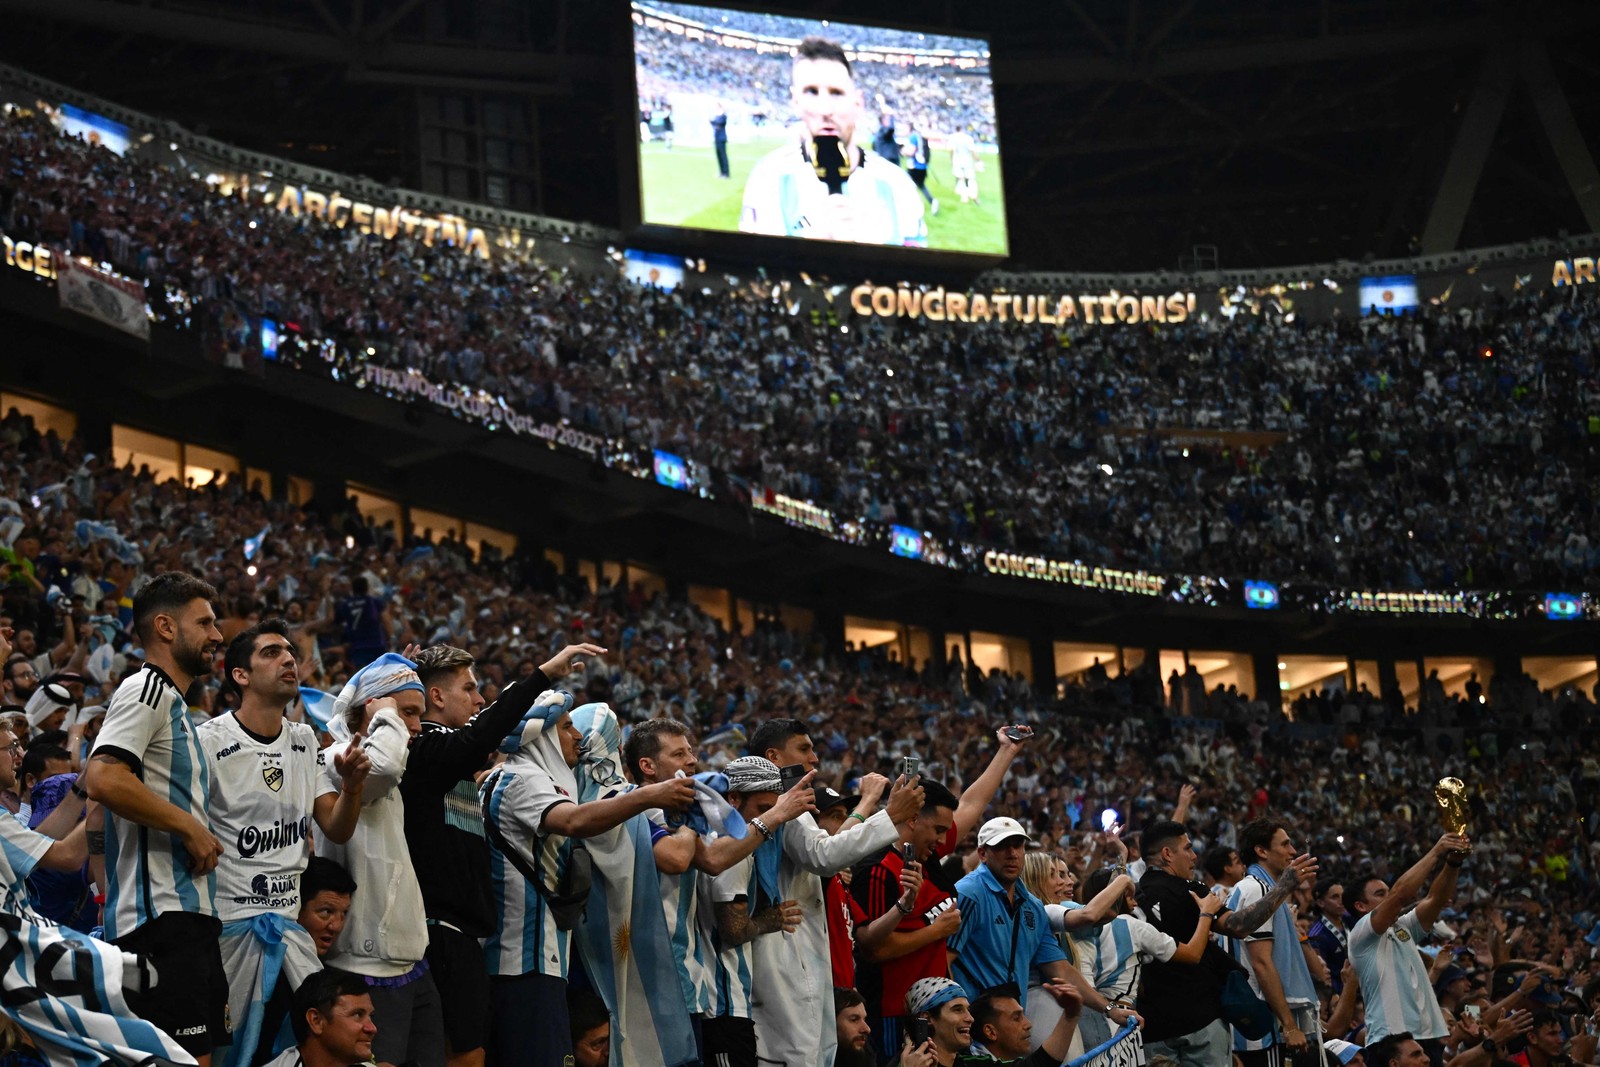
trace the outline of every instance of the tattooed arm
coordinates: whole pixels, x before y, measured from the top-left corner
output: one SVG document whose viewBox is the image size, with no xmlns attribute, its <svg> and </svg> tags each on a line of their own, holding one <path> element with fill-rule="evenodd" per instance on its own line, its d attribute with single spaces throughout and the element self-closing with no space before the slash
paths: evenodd
<svg viewBox="0 0 1600 1067">
<path fill-rule="evenodd" d="M 1275 885 L 1261 899 L 1238 911 L 1228 911 L 1213 922 L 1213 930 L 1220 935 L 1232 937 L 1244 937 L 1258 929 L 1289 896 L 1302 879 L 1309 881 L 1315 878 L 1317 870 L 1317 860 L 1306 853 L 1293 860 L 1276 881 Z"/>
</svg>

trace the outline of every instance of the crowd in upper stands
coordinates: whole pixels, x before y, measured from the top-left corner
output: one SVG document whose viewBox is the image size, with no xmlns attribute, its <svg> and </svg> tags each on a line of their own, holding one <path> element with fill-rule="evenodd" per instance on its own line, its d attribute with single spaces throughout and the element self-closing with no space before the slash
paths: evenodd
<svg viewBox="0 0 1600 1067">
<path fill-rule="evenodd" d="M 586 1063 L 690 1063 L 708 1049 L 775 1048 L 784 1062 L 950 1063 L 978 1047 L 1000 1062 L 1057 1063 L 1141 1018 L 1152 1052 L 1180 1056 L 1187 1025 L 1155 985 L 1207 973 L 1180 952 L 1226 941 L 1258 982 L 1267 965 L 1234 915 L 1284 914 L 1306 940 L 1277 970 L 1304 968 L 1330 1052 L 1367 1045 L 1368 1062 L 1402 1060 L 1412 1033 L 1439 1062 L 1591 1062 L 1600 986 L 1593 942 L 1600 856 L 1600 738 L 1592 693 L 1571 687 L 1545 694 L 1524 675 L 1450 697 L 1431 679 L 1415 709 L 1386 694 L 1332 690 L 1303 697 L 1285 714 L 1247 694 L 1140 667 L 1116 679 L 1096 670 L 1052 693 L 960 661 L 903 663 L 883 649 L 842 649 L 766 618 L 738 633 L 682 602 L 564 574 L 531 552 L 505 559 L 365 521 L 351 504 L 299 509 L 228 476 L 198 488 L 165 482 L 35 428 L 14 411 L 0 420 L 0 563 L 4 567 L 5 701 L 15 763 L 0 760 L 0 794 L 45 835 L 29 872 L 11 849 L 8 915 L 116 936 L 118 947 L 159 967 L 163 949 L 111 928 L 117 882 L 72 823 L 84 811 L 114 840 L 122 813 L 89 754 L 124 760 L 130 708 L 149 704 L 162 632 L 147 617 L 154 591 L 196 573 L 212 585 L 218 655 L 183 688 L 180 711 L 218 767 L 236 751 L 214 732 L 262 745 L 259 650 L 293 646 L 294 679 L 364 711 L 371 771 L 341 763 L 352 749 L 292 686 L 278 690 L 291 740 L 319 736 L 318 793 L 358 798 L 361 819 L 347 845 L 320 845 L 305 878 L 298 919 L 336 970 L 298 972 L 276 999 L 259 992 L 256 1062 L 297 1041 L 300 1057 L 409 1051 L 428 1064 L 485 1033 L 491 1049 L 588 1047 Z M 554 918 L 559 908 L 508 870 L 519 832 L 534 856 L 562 855 L 562 833 L 587 841 L 595 869 L 591 902 L 640 909 L 618 886 L 659 877 L 662 891 L 641 894 L 663 928 L 636 927 L 633 958 L 649 967 L 648 936 L 687 937 L 678 902 L 700 892 L 707 943 L 741 929 L 756 940 L 724 949 L 755 984 L 755 1000 L 693 999 L 709 977 L 678 974 L 641 1001 L 591 950 L 597 903 L 570 935 Z M 461 936 L 490 939 L 494 1019 L 461 1021 L 462 958 L 440 949 L 436 902 L 478 862 L 492 865 L 499 919 Z M 1408 930 L 1442 921 L 1443 950 L 1415 959 L 1432 990 L 1407 1020 L 1377 1019 L 1356 946 L 1361 922 Z M 677 841 L 713 848 L 718 826 L 643 809 L 670 795 L 673 766 L 710 772 L 762 853 L 681 873 L 662 858 Z M 552 774 L 540 740 L 569 721 L 581 736 L 575 810 L 618 829 L 570 819 L 538 835 L 497 783 Z M 979 920 L 991 882 L 1042 906 L 1050 929 L 1009 988 Z M 1206 859 L 1193 873 L 1227 900 L 1217 942 L 1150 911 L 1167 878 L 1188 878 L 1189 844 Z M 1452 837 L 1427 850 L 1437 822 L 1432 783 L 1447 772 L 1469 782 L 1470 858 L 1461 864 Z M 370 852 L 383 840 L 411 847 L 422 895 L 377 927 L 360 904 L 405 882 L 401 869 Z M 431 769 L 491 718 L 505 720 L 462 774 L 467 803 Z M 572 949 L 558 967 L 506 963 L 508 944 L 536 959 L 535 927 Z M 819 830 L 782 805 L 778 766 L 814 767 L 790 802 L 814 808 Z M 498 768 L 483 797 L 513 843 L 485 845 L 474 779 Z M 791 977 L 818 962 L 832 969 L 836 996 L 802 995 Z M 775 1001 L 838 1014 L 837 1045 L 809 1016 L 761 1013 Z M 458 730 L 438 682 L 464 670 L 471 681 Z M 47 1050 L 61 1033 L 16 1015 L 23 1045 Z M 244 835 L 220 841 L 219 886 L 243 855 Z M 432 972 L 444 1008 L 400 996 Z M 1278 836 L 1320 862 L 1287 875 Z M 1275 1040 L 1292 1050 L 1305 1015 L 1278 1016 Z M 1389 913 L 1375 888 L 1390 884 L 1418 910 Z M 779 888 L 768 912 L 755 906 L 767 861 Z M 920 759 L 915 798 L 896 779 L 906 756 Z M 475 847 L 435 844 L 479 819 Z M 894 956 L 905 937 L 955 951 Z M 390 947 L 412 921 L 429 951 Z M 319 808 L 310 838 L 347 832 Z M 786 997 L 760 996 L 762 975 L 784 974 Z M 703 1035 L 673 1028 L 686 1006 L 705 1021 Z M 257 964 L 224 953 L 230 986 Z M 1012 742 L 996 726 L 1027 725 L 1034 735 Z M 917 1017 L 931 1023 L 927 1042 L 908 1040 Z M 403 723 L 419 690 L 421 732 Z M 687 949 L 716 974 L 717 950 Z M 443 1037 L 417 1022 L 442 1009 Z M 500 1010 L 531 996 L 539 1014 Z M 906 871 L 896 840 L 924 863 Z M 813 873 L 854 868 L 848 884 Z M 402 1007 L 410 1037 L 393 1044 Z M 249 563 L 242 545 L 266 528 Z M 72 1040 L 99 1040 L 91 1020 Z"/>
<path fill-rule="evenodd" d="M 594 432 L 664 449 L 825 507 L 974 541 L 1148 570 L 1395 588 L 1551 587 L 1580 582 L 1600 565 L 1594 495 L 1600 410 L 1595 351 L 1600 326 L 1590 289 L 1524 290 L 1511 297 L 1462 295 L 1409 317 L 1311 321 L 1268 312 L 1173 325 L 1029 327 L 1001 323 L 960 325 L 855 320 L 848 328 L 792 314 L 752 290 L 661 292 L 522 256 L 484 263 L 449 248 L 367 236 L 217 194 L 198 179 L 59 136 L 45 120 L 16 112 L 0 120 L 0 232 L 65 247 L 146 278 L 157 317 L 187 322 L 192 300 L 295 322 L 310 336 L 337 339 L 349 358 L 418 369 L 434 380 L 498 395 L 520 410 L 554 413 Z M 1180 449 L 1148 431 L 1173 427 L 1284 432 L 1272 447 L 1192 443 Z"/>
<path fill-rule="evenodd" d="M 680 94 L 712 97 L 729 109 L 729 118 L 737 123 L 781 124 L 794 110 L 788 93 L 790 56 L 728 47 L 646 27 L 635 27 L 639 95 L 645 99 L 671 99 Z M 968 71 L 942 66 L 906 67 L 859 58 L 852 62 L 854 77 L 868 104 L 869 122 L 875 129 L 883 115 L 892 116 L 898 138 L 903 142 L 914 124 L 942 148 L 945 138 L 963 130 L 980 144 L 994 145 L 998 136 L 987 62 L 978 70 Z M 835 40 L 832 27 L 819 32 Z M 849 40 L 838 41 L 847 49 L 853 47 Z M 890 42 L 872 42 L 882 47 Z"/>
</svg>

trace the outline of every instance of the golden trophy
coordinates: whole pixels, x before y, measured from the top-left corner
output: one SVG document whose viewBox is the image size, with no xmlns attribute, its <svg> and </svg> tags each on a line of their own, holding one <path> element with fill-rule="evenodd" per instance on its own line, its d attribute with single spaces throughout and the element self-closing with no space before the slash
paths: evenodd
<svg viewBox="0 0 1600 1067">
<path fill-rule="evenodd" d="M 1467 827 L 1469 813 L 1465 785 L 1459 778 L 1447 777 L 1439 780 L 1435 786 L 1434 795 L 1442 813 L 1442 821 L 1447 830 L 1452 833 L 1465 835 Z"/>
</svg>

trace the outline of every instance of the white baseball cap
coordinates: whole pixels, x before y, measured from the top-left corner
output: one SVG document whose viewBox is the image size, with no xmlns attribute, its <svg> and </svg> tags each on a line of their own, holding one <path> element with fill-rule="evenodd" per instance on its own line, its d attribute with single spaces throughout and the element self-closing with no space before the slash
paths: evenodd
<svg viewBox="0 0 1600 1067">
<path fill-rule="evenodd" d="M 979 847 L 990 847 L 1004 841 L 1020 836 L 1029 844 L 1034 843 L 1032 838 L 1016 819 L 1008 817 L 998 817 L 988 821 L 981 826 L 978 832 L 977 840 Z"/>
<path fill-rule="evenodd" d="M 1324 1042 L 1325 1048 L 1336 1056 L 1341 1064 L 1348 1064 L 1355 1056 L 1363 1051 L 1362 1047 L 1351 1042 L 1337 1039 L 1329 1039 Z"/>
</svg>

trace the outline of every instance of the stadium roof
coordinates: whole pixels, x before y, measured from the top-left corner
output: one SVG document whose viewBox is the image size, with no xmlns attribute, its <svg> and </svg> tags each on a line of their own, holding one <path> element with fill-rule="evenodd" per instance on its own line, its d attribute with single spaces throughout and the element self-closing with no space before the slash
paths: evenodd
<svg viewBox="0 0 1600 1067">
<path fill-rule="evenodd" d="M 1591 43 L 1600 36 L 1600 5 L 1582 1 L 1254 0 L 1207 5 L 1191 0 L 946 3 L 916 8 L 919 28 L 991 37 L 1015 265 L 1035 269 L 1124 270 L 1216 265 L 1231 268 L 1445 250 L 1600 230 L 1600 182 L 1585 132 L 1600 129 L 1600 81 Z M 633 123 L 625 7 L 620 1 L 412 0 L 0 0 L 0 59 L 229 142 L 341 171 L 441 193 L 452 123 L 470 140 L 490 131 L 497 102 L 528 105 L 528 210 L 617 226 L 619 121 Z M 889 0 L 808 4 L 804 15 L 905 25 L 907 8 Z"/>
</svg>

